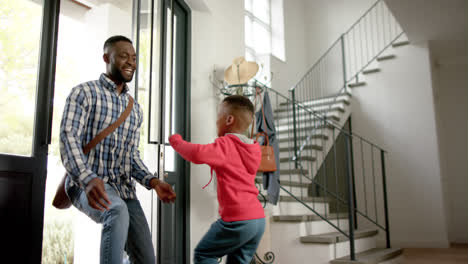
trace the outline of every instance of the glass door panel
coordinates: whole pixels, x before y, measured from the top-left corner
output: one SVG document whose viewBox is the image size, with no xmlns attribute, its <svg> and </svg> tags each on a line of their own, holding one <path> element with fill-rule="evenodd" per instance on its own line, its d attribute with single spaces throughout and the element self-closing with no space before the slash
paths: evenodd
<svg viewBox="0 0 468 264">
<path fill-rule="evenodd" d="M 0 153 L 29 156 L 32 154 L 32 149 L 36 93 L 38 74 L 43 1 L 17 0 L 1 0 L 0 5 L 0 90 L 1 95 L 0 100 Z"/>
</svg>

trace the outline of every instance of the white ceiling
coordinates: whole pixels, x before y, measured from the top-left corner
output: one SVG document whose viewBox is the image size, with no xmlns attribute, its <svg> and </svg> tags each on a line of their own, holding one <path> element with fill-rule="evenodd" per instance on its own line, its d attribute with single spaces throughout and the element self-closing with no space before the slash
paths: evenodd
<svg viewBox="0 0 468 264">
<path fill-rule="evenodd" d="M 411 42 L 414 43 L 430 40 L 461 40 L 468 39 L 468 0 L 385 0 L 385 2 L 401 25 Z"/>
</svg>

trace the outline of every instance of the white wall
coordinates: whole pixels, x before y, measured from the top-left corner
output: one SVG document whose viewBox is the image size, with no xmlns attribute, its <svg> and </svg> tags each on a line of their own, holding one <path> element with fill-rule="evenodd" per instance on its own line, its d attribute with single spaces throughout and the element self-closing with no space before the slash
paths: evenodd
<svg viewBox="0 0 468 264">
<path fill-rule="evenodd" d="M 284 2 L 285 44 L 286 61 L 282 61 L 273 56 L 271 60 L 271 68 L 273 72 L 273 78 L 272 87 L 286 95 L 288 90 L 294 86 L 307 71 L 326 51 L 331 45 L 335 41 L 355 22 L 370 8 L 375 1 L 371 0 L 348 1 L 344 0 L 289 0 Z"/>
<path fill-rule="evenodd" d="M 308 61 L 308 66 L 310 66 L 318 60 L 320 56 L 324 54 L 329 47 L 346 31 L 374 4 L 376 0 L 360 0 L 356 1 L 338 0 L 315 0 L 313 1 L 305 1 L 306 18 L 305 23 L 307 34 L 306 44 L 308 49 L 307 55 Z"/>
<path fill-rule="evenodd" d="M 412 43 L 422 42 L 432 40 L 444 40 L 451 39 L 455 40 L 467 39 L 468 31 L 468 16 L 465 15 L 468 11 L 468 2 L 465 0 L 447 0 L 443 1 L 439 0 L 384 0 L 397 18 Z"/>
<path fill-rule="evenodd" d="M 398 57 L 394 60 L 380 63 L 381 73 L 366 77 L 367 86 L 353 89 L 352 115 L 353 131 L 358 134 L 381 146 L 389 152 L 386 156 L 387 182 L 391 238 L 394 247 L 448 247 L 447 221 L 445 212 L 440 163 L 430 65 L 429 48 L 425 45 L 417 46 L 411 45 L 392 50 Z"/>
<path fill-rule="evenodd" d="M 304 74 L 306 72 L 308 63 L 306 54 L 307 50 L 305 39 L 306 31 L 304 26 L 305 20 L 304 0 L 288 0 L 283 2 L 284 6 L 284 19 L 285 41 L 285 53 L 286 61 L 283 61 L 273 56 L 271 58 L 271 70 L 273 74 L 272 88 L 276 89 L 285 95 L 287 95 L 289 90 Z"/>
<path fill-rule="evenodd" d="M 468 222 L 468 199 L 466 195 L 466 186 L 468 186 L 468 142 L 465 137 L 468 133 L 468 124 L 466 121 L 466 113 L 468 113 L 468 65 L 468 41 L 431 41 L 430 46 L 432 58 L 435 102 L 441 157 L 441 165 L 444 185 L 446 206 L 447 210 L 449 238 L 450 242 L 461 243 L 468 243 L 468 229 L 465 227 Z"/>
<path fill-rule="evenodd" d="M 234 58 L 245 54 L 244 45 L 244 2 L 227 0 L 205 0 L 202 11 L 192 10 L 192 35 L 191 114 L 191 142 L 204 144 L 213 142 L 216 137 L 216 108 L 219 101 L 216 88 L 212 86 L 208 79 L 215 65 L 222 70 L 230 64 Z M 210 177 L 210 171 L 208 165 L 197 165 L 191 164 L 191 227 L 191 255 L 197 244 L 213 222 L 218 218 L 215 184 L 213 183 L 203 191 L 202 188 L 208 181 Z"/>
</svg>

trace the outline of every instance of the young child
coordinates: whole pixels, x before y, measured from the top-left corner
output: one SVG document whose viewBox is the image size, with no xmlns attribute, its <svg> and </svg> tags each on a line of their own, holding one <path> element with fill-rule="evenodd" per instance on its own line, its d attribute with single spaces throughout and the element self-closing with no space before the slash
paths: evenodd
<svg viewBox="0 0 468 264">
<path fill-rule="evenodd" d="M 169 139 L 170 144 L 183 158 L 196 164 L 208 164 L 211 168 L 211 172 L 215 172 L 217 179 L 217 191 L 220 219 L 213 223 L 195 249 L 194 264 L 218 264 L 217 259 L 227 255 L 227 264 L 238 263 L 250 263 L 257 248 L 265 229 L 265 217 L 263 208 L 258 199 L 258 191 L 254 182 L 261 158 L 261 151 L 258 143 L 242 134 L 253 120 L 254 107 L 248 98 L 238 95 L 234 95 L 225 98 L 219 106 L 217 120 L 217 131 L 218 137 L 214 143 L 205 145 L 195 144 L 184 141 L 179 134 L 172 135 Z"/>
</svg>

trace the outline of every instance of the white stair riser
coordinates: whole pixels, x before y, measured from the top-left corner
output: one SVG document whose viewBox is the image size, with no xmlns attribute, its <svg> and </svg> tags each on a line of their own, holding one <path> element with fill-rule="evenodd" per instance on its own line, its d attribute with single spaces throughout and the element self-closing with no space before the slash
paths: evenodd
<svg viewBox="0 0 468 264">
<path fill-rule="evenodd" d="M 306 106 L 312 106 L 328 104 L 348 102 L 350 101 L 350 97 L 347 95 L 341 95 L 341 96 L 330 98 L 331 97 L 326 98 L 313 100 L 311 101 L 303 102 L 302 104 Z M 290 108 L 292 107 L 292 103 L 290 103 L 286 105 L 280 105 L 280 109 L 287 108 L 289 107 Z"/>
<path fill-rule="evenodd" d="M 291 136 L 291 141 L 284 141 L 279 143 L 279 147 L 282 148 L 288 148 L 288 151 L 284 151 L 286 152 L 290 152 L 292 153 L 294 151 L 293 136 Z M 306 146 L 308 146 L 312 145 L 321 147 L 325 145 L 325 144 L 323 139 L 310 139 L 306 144 Z M 303 143 L 306 142 L 306 139 L 303 139 L 298 142 L 298 146 L 296 147 L 300 148 Z M 319 151 L 314 149 L 314 152 L 318 152 Z M 302 132 L 301 135 L 302 136 L 303 136 Z"/>
<path fill-rule="evenodd" d="M 308 115 L 300 115 L 296 117 L 296 121 L 299 122 L 309 122 L 307 123 L 317 122 L 317 123 L 323 119 L 316 117 Z M 293 119 L 294 121 L 292 114 L 291 115 L 280 118 L 278 118 L 275 122 L 275 124 L 276 126 L 281 125 L 288 125 L 288 124 L 292 126 L 293 124 Z M 327 119 L 330 120 L 337 121 L 332 117 L 336 117 L 340 118 L 340 116 L 338 113 L 337 115 L 327 114 Z"/>
<path fill-rule="evenodd" d="M 355 239 L 355 252 L 357 253 L 369 250 L 375 248 L 376 248 L 376 242 L 377 236 L 373 236 L 371 237 L 362 238 L 358 239 Z M 345 241 L 347 242 L 341 242 L 336 244 L 336 254 L 335 258 L 340 258 L 346 256 L 350 254 L 349 248 L 350 244 L 349 241 Z"/>
<path fill-rule="evenodd" d="M 292 111 L 290 112 L 279 112 L 274 114 L 275 119 L 291 118 L 292 120 L 293 116 Z M 304 110 L 296 112 L 296 118 L 302 117 L 305 116 L 311 116 L 313 115 L 308 112 L 307 113 Z M 323 111 L 327 113 L 327 115 L 332 115 L 341 116 L 341 113 L 343 112 L 338 111 L 335 109 L 331 110 Z M 322 113 L 323 112 L 321 111 L 318 113 Z"/>
<path fill-rule="evenodd" d="M 300 187 L 284 186 L 284 185 L 282 186 L 294 195 L 298 197 L 304 196 L 302 197 L 308 196 L 308 188 L 306 187 Z M 282 189 L 280 189 L 280 195 L 285 196 L 289 196 L 289 194 L 285 191 Z"/>
<path fill-rule="evenodd" d="M 273 215 L 313 215 L 314 213 L 306 207 L 305 206 L 298 202 L 286 202 L 282 201 L 272 208 Z M 321 214 L 329 213 L 329 207 L 327 203 L 315 203 L 315 207 L 312 202 L 305 203 L 312 208 L 316 207 L 315 208 L 316 211 Z"/>
<path fill-rule="evenodd" d="M 325 221 L 308 221 L 306 222 L 302 222 L 300 225 L 300 236 L 315 235 L 326 233 L 337 232 L 337 231 L 333 226 L 329 224 Z M 341 219 L 338 221 L 339 220 L 330 220 L 330 222 L 337 226 L 339 221 L 339 226 L 342 230 L 348 230 L 349 224 L 348 219 Z"/>
<path fill-rule="evenodd" d="M 280 181 L 286 181 L 299 182 L 306 183 L 310 183 L 312 182 L 308 179 L 302 176 L 300 176 L 296 174 L 284 174 L 280 175 Z"/>
<path fill-rule="evenodd" d="M 332 103 L 324 105 L 313 106 L 307 107 L 307 109 L 306 111 L 303 107 L 297 106 L 296 111 L 298 113 L 303 113 L 310 112 L 307 110 L 314 111 L 325 111 L 331 109 L 329 108 L 339 107 L 343 108 L 346 107 L 346 104 L 341 102 L 336 102 L 338 103 Z M 278 108 L 281 112 L 277 112 L 277 113 L 288 112 L 292 112 L 292 106 L 287 107 L 285 106 Z"/>
<path fill-rule="evenodd" d="M 272 246 L 272 250 L 275 254 L 275 263 L 314 264 L 329 264 L 329 261 L 336 258 L 349 255 L 349 241 L 333 244 L 305 243 L 300 243 L 300 231 L 299 227 L 300 223 L 278 223 L 274 222 L 271 224 Z M 375 247 L 376 236 L 367 238 L 357 239 L 355 241 L 356 254 L 357 253 L 368 250 Z"/>
</svg>

